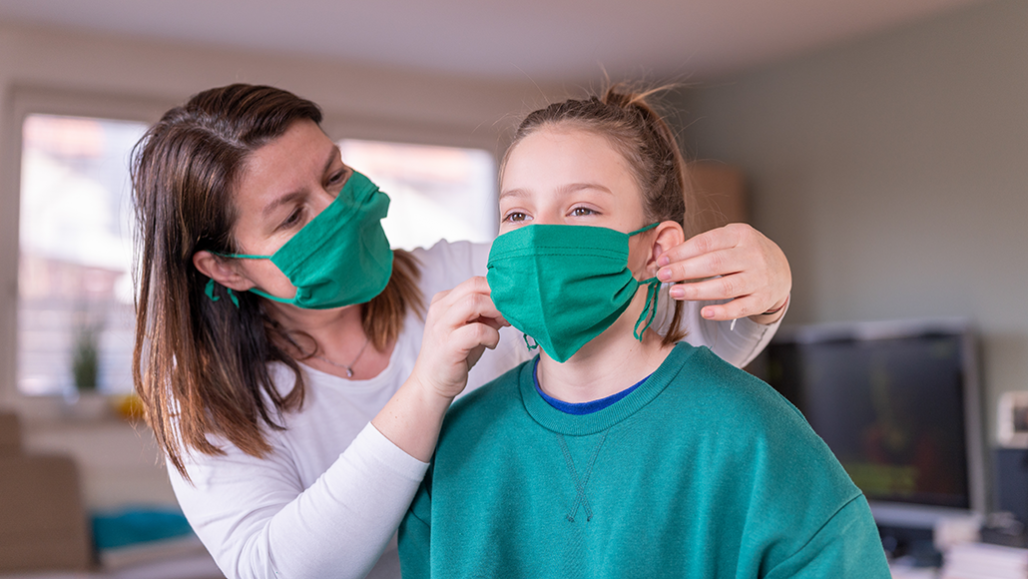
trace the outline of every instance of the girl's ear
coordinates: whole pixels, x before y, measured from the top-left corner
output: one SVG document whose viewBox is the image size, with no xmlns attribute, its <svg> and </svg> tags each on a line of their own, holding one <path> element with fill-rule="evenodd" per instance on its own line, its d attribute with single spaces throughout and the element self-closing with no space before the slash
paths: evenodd
<svg viewBox="0 0 1028 579">
<path fill-rule="evenodd" d="M 683 228 L 679 223 L 670 220 L 661 222 L 655 229 L 656 237 L 646 264 L 647 271 L 649 275 L 654 276 L 659 268 L 657 265 L 657 258 L 670 249 L 684 243 L 685 239 Z"/>
<path fill-rule="evenodd" d="M 202 249 L 194 254 L 192 260 L 195 267 L 202 273 L 224 287 L 239 291 L 247 291 L 256 285 L 240 272 L 232 261 L 216 256 L 208 251 Z"/>
</svg>

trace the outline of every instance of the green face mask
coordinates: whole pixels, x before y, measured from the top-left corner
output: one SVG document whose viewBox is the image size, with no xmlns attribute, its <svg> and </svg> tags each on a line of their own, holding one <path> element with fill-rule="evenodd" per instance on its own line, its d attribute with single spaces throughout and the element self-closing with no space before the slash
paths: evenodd
<svg viewBox="0 0 1028 579">
<path fill-rule="evenodd" d="M 587 343 L 611 326 L 629 305 L 640 285 L 648 285 L 646 305 L 635 327 L 635 337 L 639 339 L 652 322 L 655 313 L 660 282 L 654 277 L 639 283 L 628 268 L 629 237 L 657 226 L 654 224 L 628 234 L 601 227 L 544 224 L 525 226 L 502 235 L 494 241 L 489 256 L 487 278 L 495 306 L 513 326 L 534 339 L 550 357 L 560 362 L 566 361 Z"/>
<path fill-rule="evenodd" d="M 296 288 L 295 297 L 287 299 L 274 296 L 255 288 L 248 291 L 269 299 L 307 309 L 326 309 L 367 302 L 383 291 L 392 275 L 393 254 L 381 223 L 388 211 L 389 197 L 364 175 L 354 171 L 335 200 L 272 255 L 218 254 L 224 257 L 254 259 L 270 259 L 288 278 Z"/>
</svg>

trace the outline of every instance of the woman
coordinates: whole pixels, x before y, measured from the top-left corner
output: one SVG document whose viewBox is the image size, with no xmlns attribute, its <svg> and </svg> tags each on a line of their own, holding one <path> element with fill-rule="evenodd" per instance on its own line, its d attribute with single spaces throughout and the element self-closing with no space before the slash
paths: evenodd
<svg viewBox="0 0 1028 579">
<path fill-rule="evenodd" d="M 174 469 L 168 470 L 184 513 L 228 577 L 399 577 L 394 533 L 426 470 L 446 408 L 459 392 L 484 384 L 529 357 L 520 333 L 510 330 L 491 302 L 483 276 L 489 247 L 445 242 L 427 250 L 391 252 L 379 225 L 389 201 L 367 179 L 342 163 L 338 149 L 320 129 L 321 113 L 315 104 L 275 88 L 235 85 L 202 92 L 165 115 L 138 144 L 132 173 L 139 224 L 139 295 L 133 377 L 156 436 Z M 689 339 L 740 365 L 764 346 L 784 312 L 791 282 L 785 258 L 773 243 L 744 225 L 708 233 L 666 252 L 659 275 L 662 281 L 725 277 L 682 286 L 678 298 L 734 301 L 702 308 L 692 301 L 670 323 L 691 329 Z M 728 319 L 751 315 L 729 330 Z"/>
</svg>

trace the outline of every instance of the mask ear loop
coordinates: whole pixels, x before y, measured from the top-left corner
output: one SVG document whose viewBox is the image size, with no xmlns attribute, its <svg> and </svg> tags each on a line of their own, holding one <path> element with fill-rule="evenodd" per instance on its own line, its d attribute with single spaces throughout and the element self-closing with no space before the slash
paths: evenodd
<svg viewBox="0 0 1028 579">
<path fill-rule="evenodd" d="M 523 338 L 528 349 L 530 351 L 540 348 L 537 342 L 533 344 L 530 344 L 528 340 L 529 340 L 529 336 L 527 334 L 523 333 Z M 535 342 L 534 338 L 532 342 Z"/>
<path fill-rule="evenodd" d="M 271 259 L 272 256 L 268 255 L 243 254 L 231 253 L 224 253 L 213 251 L 209 251 L 214 255 L 225 258 L 248 259 Z M 214 278 L 210 278 L 206 285 L 205 292 L 208 298 L 213 302 L 216 302 L 221 298 L 214 295 Z M 239 301 L 233 290 L 226 287 L 227 294 L 238 311 L 240 307 Z"/>
<path fill-rule="evenodd" d="M 657 312 L 659 293 L 661 282 L 655 277 L 645 281 L 648 287 L 646 291 L 647 296 L 644 308 L 635 326 L 634 337 L 642 342 L 642 334 L 649 328 L 653 321 Z M 644 323 L 640 331 L 640 325 Z"/>
<path fill-rule="evenodd" d="M 653 321 L 657 312 L 659 292 L 661 282 L 655 277 L 640 283 L 645 283 L 648 285 L 647 292 L 647 299 L 640 317 L 635 326 L 634 333 L 634 337 L 642 342 L 642 334 L 649 328 Z M 655 228 L 661 223 L 658 221 L 636 230 L 628 233 L 630 237 Z M 646 320 L 641 330 L 638 327 Z"/>
<path fill-rule="evenodd" d="M 214 295 L 215 281 L 210 277 L 205 287 L 205 293 L 212 303 L 221 300 L 220 296 Z M 237 310 L 240 308 L 239 302 L 237 297 L 232 289 L 226 287 L 227 294 Z"/>
</svg>

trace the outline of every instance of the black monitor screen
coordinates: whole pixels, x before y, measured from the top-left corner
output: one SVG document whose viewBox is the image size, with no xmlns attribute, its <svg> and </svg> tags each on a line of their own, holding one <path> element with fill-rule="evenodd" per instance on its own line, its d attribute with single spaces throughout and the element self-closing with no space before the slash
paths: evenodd
<svg viewBox="0 0 1028 579">
<path fill-rule="evenodd" d="M 970 509 L 967 450 L 965 440 L 964 370 L 960 335 L 929 334 L 912 337 L 877 339 L 835 339 L 818 341 L 773 343 L 768 347 L 765 379 L 801 410 L 817 433 L 824 439 L 858 487 L 873 501 L 888 501 Z"/>
</svg>

